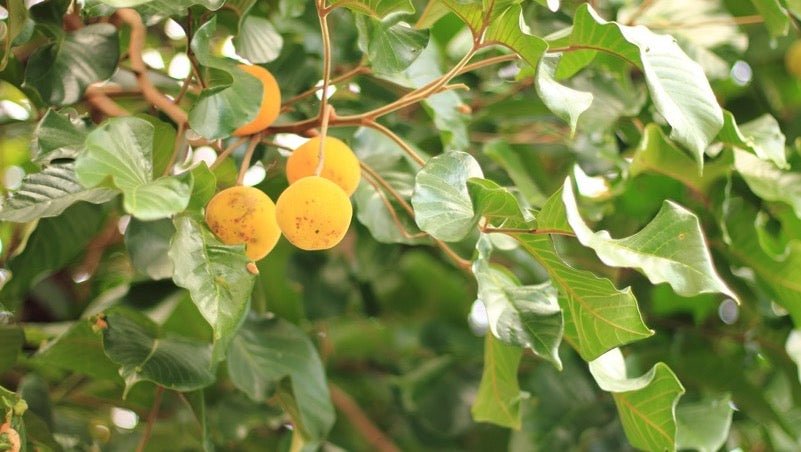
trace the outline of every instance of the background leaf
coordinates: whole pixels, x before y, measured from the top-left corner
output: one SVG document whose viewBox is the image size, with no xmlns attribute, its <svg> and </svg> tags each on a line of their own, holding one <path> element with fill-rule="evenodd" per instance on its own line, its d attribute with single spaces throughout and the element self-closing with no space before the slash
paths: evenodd
<svg viewBox="0 0 801 452">
<path fill-rule="evenodd" d="M 279 383 L 283 379 L 288 377 L 291 382 L 292 394 L 297 405 L 298 417 L 294 419 L 306 440 L 318 440 L 324 437 L 333 425 L 334 413 L 322 364 L 316 350 L 306 335 L 291 323 L 277 319 L 270 320 L 253 318 L 246 321 L 239 333 L 233 340 L 228 358 L 228 371 L 235 386 L 256 401 L 264 400 L 270 394 L 270 388 Z"/>
<path fill-rule="evenodd" d="M 676 446 L 676 405 L 680 396 L 685 392 L 683 387 L 671 369 L 663 363 L 658 363 L 648 372 L 639 378 L 628 378 L 626 374 L 626 366 L 620 349 L 614 349 L 590 363 L 590 371 L 601 388 L 612 393 L 627 437 L 633 446 L 647 450 L 674 450 Z"/>
<path fill-rule="evenodd" d="M 732 421 L 733 411 L 729 395 L 721 398 L 709 398 L 694 402 L 680 402 L 676 410 L 677 433 L 675 446 L 679 449 L 693 449 L 702 452 L 713 452 L 719 450 L 725 443 L 728 437 Z"/>
<path fill-rule="evenodd" d="M 428 43 L 429 35 L 428 30 L 417 30 L 404 21 L 405 16 L 401 14 L 393 14 L 379 20 L 367 16 L 357 15 L 356 22 L 359 32 L 359 46 L 366 55 L 374 72 L 391 74 L 403 71 L 417 58 Z"/>
<path fill-rule="evenodd" d="M 210 346 L 200 342 L 178 337 L 162 337 L 156 324 L 143 315 L 131 310 L 116 309 L 107 313 L 105 319 L 108 326 L 103 332 L 103 345 L 106 355 L 114 362 L 120 366 L 119 373 L 125 382 L 127 393 L 137 382 L 150 381 L 166 388 L 178 391 L 192 391 L 212 384 L 215 378 L 212 371 Z"/>
<path fill-rule="evenodd" d="M 66 35 L 61 42 L 40 48 L 31 56 L 25 72 L 25 84 L 36 89 L 45 102 L 56 105 L 68 105 L 77 102 L 83 95 L 84 91 L 89 84 L 108 79 L 116 68 L 119 55 L 119 42 L 116 28 L 109 24 L 92 24 L 74 31 Z"/>
<path fill-rule="evenodd" d="M 520 402 L 522 395 L 518 383 L 517 372 L 522 353 L 520 348 L 502 343 L 491 334 L 487 334 L 485 338 L 484 367 L 480 386 L 471 410 L 474 420 L 488 422 L 515 429 L 521 429 L 520 408 Z"/>
</svg>

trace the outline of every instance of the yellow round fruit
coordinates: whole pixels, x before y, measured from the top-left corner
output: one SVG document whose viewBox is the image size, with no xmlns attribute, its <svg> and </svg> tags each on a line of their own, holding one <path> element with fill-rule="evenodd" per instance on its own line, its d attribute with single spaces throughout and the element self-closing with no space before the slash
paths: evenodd
<svg viewBox="0 0 801 452">
<path fill-rule="evenodd" d="M 293 245 L 304 250 L 322 250 L 334 247 L 344 238 L 352 218 L 352 208 L 348 195 L 334 182 L 319 176 L 310 176 L 298 180 L 287 188 L 279 197 L 276 204 L 276 215 L 279 227 L 284 235 Z"/>
<path fill-rule="evenodd" d="M 279 87 L 275 78 L 268 70 L 259 66 L 242 64 L 237 66 L 242 70 L 257 78 L 262 82 L 263 88 L 262 100 L 259 111 L 254 119 L 235 130 L 232 135 L 239 136 L 250 135 L 261 131 L 267 128 L 276 120 L 279 115 L 281 103 L 281 95 Z"/>
<path fill-rule="evenodd" d="M 253 187 L 235 186 L 224 190 L 216 194 L 206 206 L 205 216 L 206 222 L 214 234 L 224 243 L 229 245 L 246 244 L 246 255 L 254 261 L 262 259 L 273 249 L 280 237 L 280 230 L 276 221 L 276 207 L 272 200 L 263 192 Z"/>
<path fill-rule="evenodd" d="M 330 180 L 339 185 L 350 197 L 356 189 L 360 180 L 360 168 L 359 161 L 350 148 L 343 142 L 336 138 L 327 136 L 323 142 L 324 150 L 324 159 L 323 166 L 320 176 Z M 286 170 L 288 180 L 291 184 L 302 178 L 314 175 L 319 159 L 320 136 L 311 139 L 293 151 L 287 161 Z"/>
<path fill-rule="evenodd" d="M 801 40 L 795 40 L 786 51 L 784 59 L 787 72 L 797 78 L 801 78 Z"/>
</svg>

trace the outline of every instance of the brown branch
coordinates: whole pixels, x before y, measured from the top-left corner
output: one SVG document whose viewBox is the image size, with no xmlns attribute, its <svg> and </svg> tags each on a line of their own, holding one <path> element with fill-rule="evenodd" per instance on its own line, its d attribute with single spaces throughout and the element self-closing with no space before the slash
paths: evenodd
<svg viewBox="0 0 801 452">
<path fill-rule="evenodd" d="M 321 103 L 318 115 L 327 125 L 328 105 L 328 89 L 330 84 L 331 62 L 331 42 L 327 19 L 327 11 L 325 7 L 326 0 L 316 0 L 315 3 L 317 8 L 319 21 L 321 29 L 321 33 L 323 48 L 323 78 Z"/>
<path fill-rule="evenodd" d="M 188 118 L 186 112 L 173 102 L 156 88 L 149 79 L 147 72 L 148 70 L 142 58 L 142 51 L 144 46 L 146 35 L 146 29 L 138 12 L 129 8 L 118 9 L 116 15 L 131 28 L 130 42 L 129 47 L 129 57 L 131 66 L 143 95 L 147 101 L 170 117 L 177 124 L 182 124 L 186 122 Z"/>
<path fill-rule="evenodd" d="M 84 96 L 87 103 L 92 107 L 106 116 L 110 117 L 129 116 L 130 113 L 109 97 L 105 92 L 94 85 L 90 85 L 86 90 Z"/>
<path fill-rule="evenodd" d="M 169 161 L 165 167 L 162 175 L 164 176 L 169 175 L 171 171 L 177 160 L 179 153 L 183 149 L 185 141 L 186 123 L 180 123 L 177 130 L 175 139 L 173 152 L 170 157 Z"/>
<path fill-rule="evenodd" d="M 764 22 L 764 17 L 757 15 L 751 15 L 749 16 L 744 16 L 728 18 L 721 18 L 704 20 L 695 22 L 681 23 L 649 24 L 649 28 L 653 30 L 675 29 L 688 28 L 694 28 L 715 25 L 742 25 L 759 24 Z"/>
<path fill-rule="evenodd" d="M 388 128 L 375 121 L 369 121 L 363 125 L 374 129 L 383 134 L 400 146 L 409 157 L 421 166 L 425 166 L 425 160 L 421 157 L 402 139 Z"/>
<path fill-rule="evenodd" d="M 157 386 L 154 401 L 151 410 L 148 415 L 144 432 L 140 441 L 136 449 L 136 452 L 143 452 L 149 440 L 152 433 L 152 429 L 156 419 L 164 390 L 163 386 Z"/>
<path fill-rule="evenodd" d="M 514 234 L 528 234 L 541 235 L 545 234 L 554 235 L 561 235 L 575 237 L 575 233 L 572 231 L 558 229 L 538 228 L 528 229 L 506 228 L 498 228 L 483 226 L 480 230 L 485 233 L 500 233 L 513 235 Z"/>
<path fill-rule="evenodd" d="M 654 0 L 643 0 L 638 6 L 638 7 L 632 14 L 628 20 L 627 19 L 626 25 L 634 25 L 639 18 L 652 6 L 653 6 Z"/>
<path fill-rule="evenodd" d="M 477 62 L 466 65 L 456 74 L 459 75 L 477 70 L 487 66 L 507 62 L 511 62 L 519 60 L 519 56 L 516 54 L 508 54 L 487 58 Z"/>
<path fill-rule="evenodd" d="M 369 417 L 353 399 L 353 398 L 336 385 L 330 382 L 329 387 L 332 401 L 334 405 L 348 420 L 354 428 L 360 432 L 363 437 L 370 445 L 372 449 L 381 452 L 399 452 L 400 450 L 387 435 L 383 432 L 371 421 Z"/>
<path fill-rule="evenodd" d="M 339 76 L 335 77 L 330 80 L 330 85 L 334 85 L 350 79 L 361 74 L 370 74 L 371 72 L 370 68 L 360 65 L 346 72 Z M 320 86 L 315 86 L 288 99 L 282 103 L 282 110 L 301 100 L 313 95 L 323 88 Z"/>
<path fill-rule="evenodd" d="M 250 138 L 250 142 L 243 157 L 240 167 L 239 173 L 237 178 L 236 185 L 242 185 L 244 178 L 246 172 L 249 167 L 251 159 L 258 144 L 261 139 L 261 133 L 257 133 Z"/>
<path fill-rule="evenodd" d="M 213 169 L 220 165 L 232 152 L 246 141 L 247 141 L 249 137 L 241 137 L 232 143 L 226 148 L 221 152 L 218 155 L 214 162 L 210 165 L 209 169 Z"/>
</svg>

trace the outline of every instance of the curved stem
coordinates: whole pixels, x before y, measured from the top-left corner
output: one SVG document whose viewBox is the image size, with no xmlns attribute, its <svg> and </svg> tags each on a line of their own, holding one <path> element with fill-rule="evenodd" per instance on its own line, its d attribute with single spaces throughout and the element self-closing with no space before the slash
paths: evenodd
<svg viewBox="0 0 801 452">
<path fill-rule="evenodd" d="M 330 105 L 326 105 L 326 109 L 322 113 L 322 119 L 321 132 L 319 137 L 318 160 L 314 173 L 315 176 L 319 176 L 323 170 L 325 159 L 325 148 L 324 150 L 325 139 L 327 135 L 329 122 L 330 118 L 333 114 L 333 107 Z"/>
<path fill-rule="evenodd" d="M 360 65 L 346 72 L 339 76 L 330 79 L 329 85 L 337 84 L 362 74 L 368 74 L 372 72 L 368 67 Z M 323 88 L 320 86 L 315 86 L 288 99 L 282 103 L 281 107 L 283 109 L 301 100 L 313 95 Z"/>
<path fill-rule="evenodd" d="M 165 167 L 162 175 L 168 175 L 171 171 L 177 160 L 178 156 L 180 152 L 183 147 L 186 128 L 186 123 L 180 123 L 177 130 L 173 152 L 170 159 Z"/>
<path fill-rule="evenodd" d="M 231 144 L 220 153 L 215 160 L 208 168 L 213 169 L 220 165 L 232 152 L 246 141 L 247 141 L 248 137 L 241 137 Z"/>
<path fill-rule="evenodd" d="M 249 167 L 251 159 L 258 144 L 261 139 L 261 135 L 262 134 L 258 133 L 251 136 L 250 141 L 243 158 L 237 178 L 236 185 L 242 185 L 245 175 Z"/>
<path fill-rule="evenodd" d="M 153 426 L 157 417 L 164 389 L 162 386 L 157 386 L 154 401 L 151 410 L 148 415 L 144 432 L 140 441 L 136 449 L 136 452 L 143 452 L 151 436 Z"/>
<path fill-rule="evenodd" d="M 327 19 L 327 11 L 325 7 L 325 0 L 316 0 L 316 3 L 321 30 L 323 49 L 323 79 L 321 103 L 318 117 L 325 119 L 328 102 L 328 90 L 330 83 L 331 61 L 331 42 Z"/>
<path fill-rule="evenodd" d="M 146 30 L 139 13 L 133 9 L 127 8 L 123 8 L 116 11 L 117 16 L 131 28 L 130 42 L 129 47 L 129 57 L 132 69 L 136 76 L 137 82 L 141 89 L 144 97 L 154 106 L 162 111 L 168 116 L 177 124 L 181 124 L 187 122 L 188 117 L 185 111 L 175 104 L 155 87 L 150 80 L 147 73 L 147 68 L 142 58 L 142 51 L 144 46 L 146 35 Z"/>
<path fill-rule="evenodd" d="M 369 121 L 364 125 L 380 132 L 389 138 L 401 147 L 407 154 L 413 160 L 421 166 L 425 166 L 425 160 L 421 157 L 401 138 L 388 128 L 375 121 Z"/>
</svg>

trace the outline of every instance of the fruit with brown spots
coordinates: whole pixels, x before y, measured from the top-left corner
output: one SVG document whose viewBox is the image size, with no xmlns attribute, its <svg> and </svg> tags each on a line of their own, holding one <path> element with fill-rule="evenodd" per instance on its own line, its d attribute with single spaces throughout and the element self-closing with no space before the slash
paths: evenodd
<svg viewBox="0 0 801 452">
<path fill-rule="evenodd" d="M 224 190 L 216 194 L 211 200 L 206 207 L 205 217 L 207 225 L 222 242 L 229 245 L 246 244 L 246 255 L 254 261 L 262 259 L 273 249 L 281 235 L 276 219 L 276 208 L 274 203 L 264 192 L 252 187 L 236 186 Z"/>
<path fill-rule="evenodd" d="M 285 237 L 296 247 L 306 250 L 322 250 L 334 247 L 344 238 L 352 218 L 352 208 L 348 195 L 335 183 L 325 178 L 318 176 L 310 176 L 298 180 L 287 188 L 279 197 L 276 204 L 276 215 L 279 226 Z"/>
<path fill-rule="evenodd" d="M 12 452 L 19 452 L 21 449 L 21 439 L 19 434 L 16 430 L 12 428 L 10 424 L 6 422 L 0 425 L 0 440 L 5 440 L 5 444 L 10 444 L 10 448 L 5 450 Z"/>
<path fill-rule="evenodd" d="M 361 175 L 359 161 L 353 152 L 344 142 L 328 135 L 323 141 L 324 151 L 324 161 L 320 176 L 332 181 L 341 187 L 348 196 L 352 195 L 359 183 Z M 291 184 L 302 178 L 314 175 L 319 161 L 320 137 L 314 137 L 293 151 L 287 161 L 286 170 L 288 180 Z"/>
<path fill-rule="evenodd" d="M 281 95 L 279 87 L 275 78 L 268 70 L 259 66 L 242 64 L 237 66 L 242 70 L 255 77 L 261 81 L 263 88 L 262 100 L 257 115 L 249 122 L 241 126 L 233 132 L 233 135 L 238 136 L 250 135 L 262 131 L 271 125 L 279 116 L 281 103 Z"/>
</svg>

